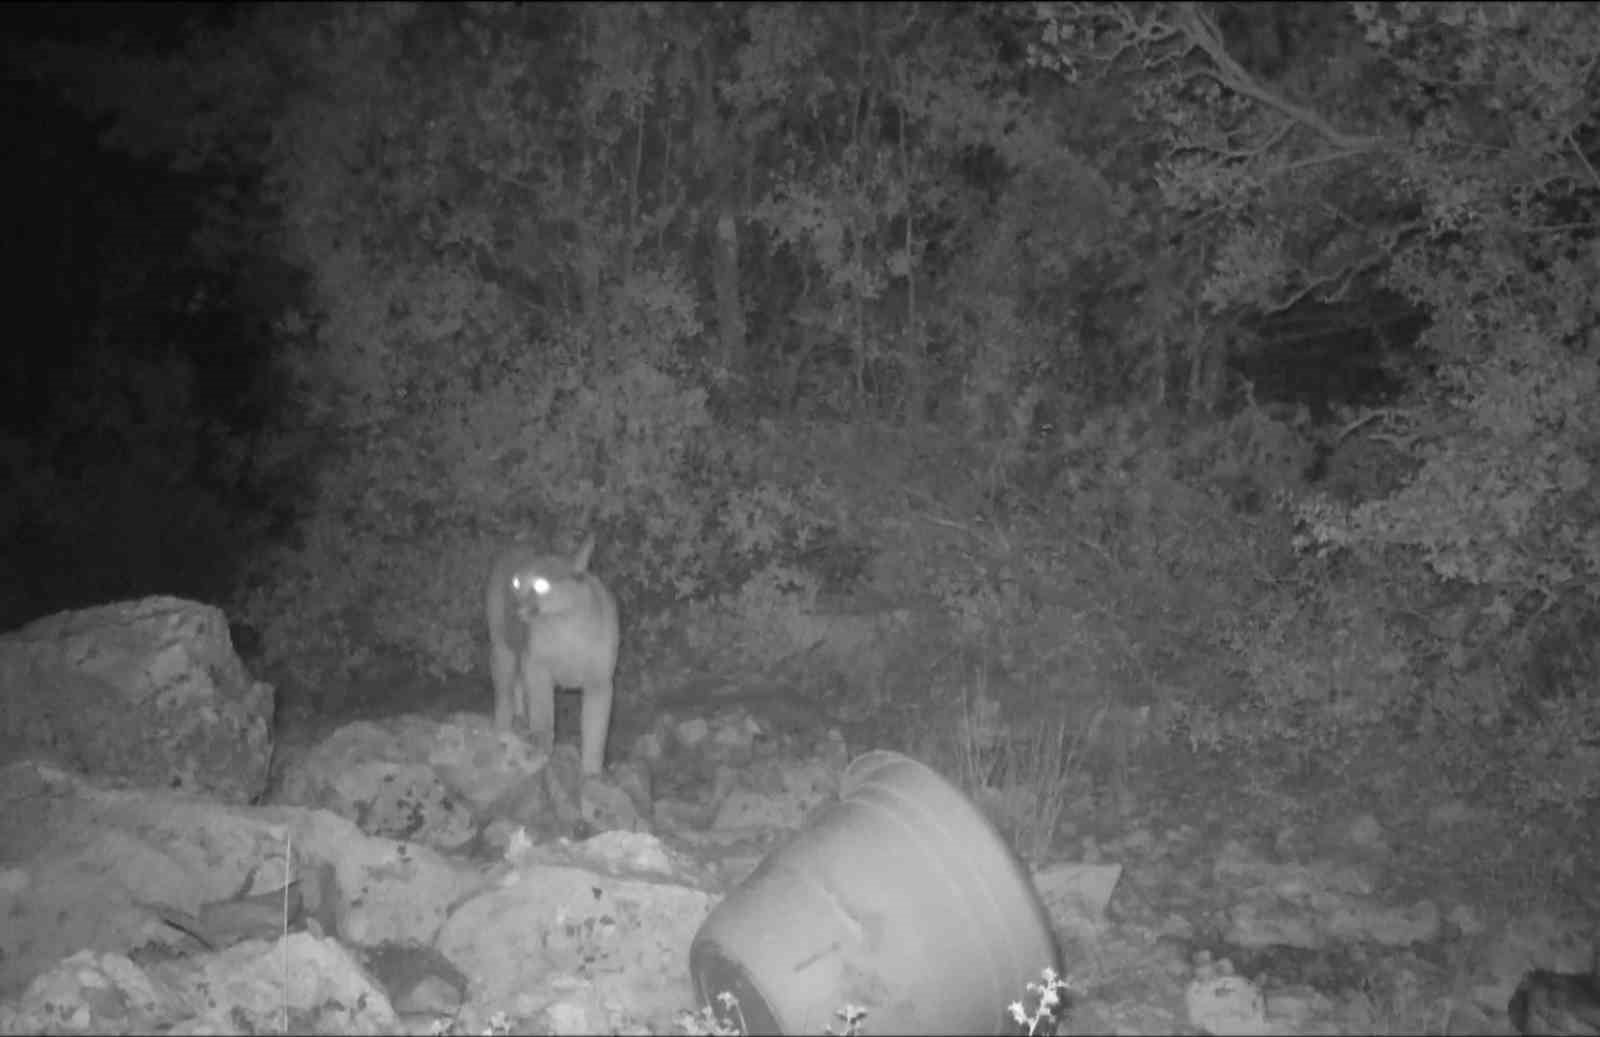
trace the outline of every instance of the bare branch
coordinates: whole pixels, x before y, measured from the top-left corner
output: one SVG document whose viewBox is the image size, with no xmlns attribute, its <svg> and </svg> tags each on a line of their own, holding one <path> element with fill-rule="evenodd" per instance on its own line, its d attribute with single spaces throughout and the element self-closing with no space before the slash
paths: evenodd
<svg viewBox="0 0 1600 1037">
<path fill-rule="evenodd" d="M 1588 175 L 1592 187 L 1600 186 L 1600 174 L 1597 174 L 1595 169 L 1572 134 L 1568 132 L 1566 139 L 1567 143 Z"/>
<path fill-rule="evenodd" d="M 1224 87 L 1275 110 L 1297 123 L 1310 129 L 1340 149 L 1349 153 L 1372 151 L 1385 146 L 1385 140 L 1380 137 L 1346 133 L 1334 126 L 1320 113 L 1297 104 L 1269 90 L 1261 84 L 1228 53 L 1218 29 L 1194 2 L 1185 2 L 1175 5 L 1178 26 L 1186 38 L 1209 57 L 1212 64 L 1207 73 Z"/>
</svg>

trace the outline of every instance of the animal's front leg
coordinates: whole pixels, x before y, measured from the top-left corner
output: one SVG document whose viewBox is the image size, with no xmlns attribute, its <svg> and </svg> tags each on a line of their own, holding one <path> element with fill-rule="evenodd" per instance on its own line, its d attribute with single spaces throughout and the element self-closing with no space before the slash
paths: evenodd
<svg viewBox="0 0 1600 1037">
<path fill-rule="evenodd" d="M 521 698 L 517 683 L 518 679 L 516 653 L 509 647 L 495 640 L 491 645 L 491 673 L 494 690 L 494 724 L 496 730 L 511 731 Z"/>
<path fill-rule="evenodd" d="M 531 738 L 535 746 L 547 750 L 553 749 L 555 730 L 555 686 L 553 678 L 548 669 L 525 658 L 521 673 L 522 701 L 522 711 L 526 718 Z"/>
</svg>

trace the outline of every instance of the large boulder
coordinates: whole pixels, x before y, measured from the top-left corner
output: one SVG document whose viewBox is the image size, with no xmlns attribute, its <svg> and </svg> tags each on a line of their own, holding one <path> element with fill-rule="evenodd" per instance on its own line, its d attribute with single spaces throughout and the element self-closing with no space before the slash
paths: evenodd
<svg viewBox="0 0 1600 1037">
<path fill-rule="evenodd" d="M 245 803 L 256 800 L 265 789 L 272 746 L 273 689 L 251 679 L 234 650 L 224 614 L 215 607 L 171 597 L 154 597 L 51 615 L 0 637 L 0 760 L 34 757 L 86 774 L 107 777 L 138 786 L 204 793 L 226 802 Z"/>
</svg>

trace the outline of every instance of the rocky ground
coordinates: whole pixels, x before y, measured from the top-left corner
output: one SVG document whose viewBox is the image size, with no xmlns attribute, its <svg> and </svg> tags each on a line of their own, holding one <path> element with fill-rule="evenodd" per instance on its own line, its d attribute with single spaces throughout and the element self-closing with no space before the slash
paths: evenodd
<svg viewBox="0 0 1600 1037">
<path fill-rule="evenodd" d="M 1534 969 L 1576 978 L 1590 975 L 1600 934 L 1600 902 L 1590 896 L 1599 863 L 1600 817 L 1521 816 L 1451 796 L 1437 780 L 1392 756 L 1337 775 L 1310 770 L 1289 781 L 1267 780 L 1268 764 L 1148 744 L 1131 754 L 1115 785 L 1085 774 L 1077 798 L 1065 803 L 1049 852 L 1030 855 L 1062 939 L 1074 1008 L 1060 1032 L 1149 1034 L 1187 1032 L 1488 1034 L 1517 1032 L 1506 1009 L 1519 984 Z M 668 725 L 694 717 L 752 716 L 763 730 L 782 733 L 798 762 L 823 732 L 806 726 L 832 714 L 816 702 L 801 707 L 769 692 L 760 695 L 679 697 L 665 713 Z M 1544 1032 L 1590 1033 L 1600 1028 L 1600 992 L 1580 982 L 1549 1000 Z M 853 727 L 851 750 L 895 739 L 869 720 Z M 482 690 L 465 681 L 431 703 L 471 707 Z M 1109 867 L 1114 878 L 1106 899 L 1051 895 L 1063 889 L 1099 888 Z M 663 713 L 647 712 L 622 721 L 621 738 L 648 729 Z M 697 840 L 677 840 L 670 828 L 661 834 L 716 862 L 717 849 Z M 695 777 L 677 779 L 690 797 Z"/>
</svg>

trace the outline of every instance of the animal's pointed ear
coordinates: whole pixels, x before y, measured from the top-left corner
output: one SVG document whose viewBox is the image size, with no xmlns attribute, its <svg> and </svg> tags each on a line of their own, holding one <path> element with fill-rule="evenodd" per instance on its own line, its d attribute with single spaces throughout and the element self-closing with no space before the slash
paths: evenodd
<svg viewBox="0 0 1600 1037">
<path fill-rule="evenodd" d="M 573 559 L 573 567 L 576 572 L 582 573 L 586 571 L 595 544 L 594 537 L 591 533 L 583 541 Z"/>
</svg>

